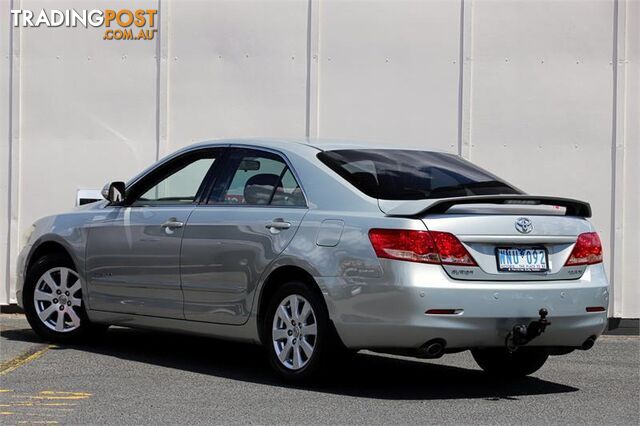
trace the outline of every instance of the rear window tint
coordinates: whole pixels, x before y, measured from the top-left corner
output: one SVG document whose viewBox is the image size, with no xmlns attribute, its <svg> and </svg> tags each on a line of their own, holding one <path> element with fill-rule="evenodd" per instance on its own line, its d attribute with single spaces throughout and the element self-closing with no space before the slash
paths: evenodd
<svg viewBox="0 0 640 426">
<path fill-rule="evenodd" d="M 412 200 L 434 198 L 444 198 L 477 195 L 520 194 L 520 191 L 492 174 L 455 155 L 422 151 L 384 149 L 386 150 L 343 150 L 325 151 L 317 155 L 320 160 L 362 192 L 374 198 L 394 200 Z"/>
</svg>

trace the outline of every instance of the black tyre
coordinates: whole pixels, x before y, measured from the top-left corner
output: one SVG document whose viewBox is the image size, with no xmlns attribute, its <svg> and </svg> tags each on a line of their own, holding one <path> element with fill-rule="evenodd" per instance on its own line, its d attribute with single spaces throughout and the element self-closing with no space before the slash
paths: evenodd
<svg viewBox="0 0 640 426">
<path fill-rule="evenodd" d="M 48 254 L 38 259 L 28 271 L 23 291 L 23 299 L 25 312 L 28 322 L 36 333 L 45 339 L 53 342 L 70 343 L 94 336 L 106 330 L 108 325 L 92 324 L 87 317 L 84 305 L 80 279 L 74 265 L 67 256 L 59 254 Z"/>
<path fill-rule="evenodd" d="M 302 282 L 293 281 L 282 285 L 270 299 L 264 323 L 263 337 L 271 366 L 287 381 L 304 381 L 316 375 L 322 368 L 328 364 L 335 344 L 326 307 L 321 295 Z"/>
<path fill-rule="evenodd" d="M 515 379 L 524 377 L 533 373 L 540 369 L 546 361 L 549 355 L 546 350 L 538 348 L 530 348 L 522 347 L 510 354 L 505 348 L 481 348 L 472 350 L 472 355 L 479 366 L 487 373 L 493 376 L 505 379 Z"/>
</svg>

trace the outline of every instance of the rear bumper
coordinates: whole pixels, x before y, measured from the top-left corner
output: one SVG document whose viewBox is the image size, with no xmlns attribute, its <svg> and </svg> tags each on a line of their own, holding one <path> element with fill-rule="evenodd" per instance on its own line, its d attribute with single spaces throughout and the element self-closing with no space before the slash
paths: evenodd
<svg viewBox="0 0 640 426">
<path fill-rule="evenodd" d="M 548 320 L 552 323 L 542 335 L 530 342 L 527 346 L 578 347 L 591 336 L 599 336 L 606 327 L 607 312 L 586 312 L 586 307 L 608 307 L 608 285 L 602 265 L 590 266 L 579 280 L 532 282 L 476 282 L 451 280 L 440 266 L 384 260 L 384 277 L 355 282 L 344 278 L 318 278 L 325 296 L 331 317 L 342 340 L 350 348 L 382 349 L 387 348 L 407 349 L 418 348 L 431 339 L 444 339 L 448 349 L 503 346 L 507 335 L 515 324 L 526 324 L 537 319 L 539 308 L 545 308 L 549 311 Z M 427 309 L 461 309 L 461 313 L 454 315 L 425 315 Z"/>
</svg>

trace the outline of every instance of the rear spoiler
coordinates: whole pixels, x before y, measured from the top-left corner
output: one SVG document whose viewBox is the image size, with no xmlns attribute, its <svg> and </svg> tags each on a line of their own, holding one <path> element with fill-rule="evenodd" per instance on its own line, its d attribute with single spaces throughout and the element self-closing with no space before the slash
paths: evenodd
<svg viewBox="0 0 640 426">
<path fill-rule="evenodd" d="M 388 216 L 420 216 L 428 214 L 443 214 L 454 205 L 473 204 L 491 204 L 531 206 L 535 205 L 560 206 L 566 209 L 565 216 L 573 216 L 589 218 L 592 214 L 590 204 L 586 202 L 573 199 L 555 197 L 514 194 L 507 195 L 489 195 L 458 197 L 437 199 L 411 200 L 404 201 L 388 200 L 379 200 L 380 209 Z"/>
</svg>

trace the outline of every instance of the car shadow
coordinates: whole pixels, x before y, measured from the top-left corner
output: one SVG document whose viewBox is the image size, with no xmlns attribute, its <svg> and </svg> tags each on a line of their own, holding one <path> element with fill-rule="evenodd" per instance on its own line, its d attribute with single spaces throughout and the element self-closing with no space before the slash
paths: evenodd
<svg viewBox="0 0 640 426">
<path fill-rule="evenodd" d="M 520 396 L 574 392 L 580 390 L 574 387 L 531 377 L 512 382 L 495 381 L 479 370 L 436 364 L 425 361 L 379 355 L 367 352 L 358 354 L 334 366 L 331 374 L 323 376 L 318 382 L 308 385 L 292 385 L 279 380 L 268 364 L 263 349 L 256 345 L 217 340 L 210 338 L 182 335 L 160 332 L 112 327 L 99 341 L 78 345 L 55 345 L 52 350 L 76 350 L 202 374 L 260 384 L 308 390 L 333 394 L 376 399 L 399 400 L 484 399 L 495 400 L 516 399 Z M 43 341 L 30 329 L 4 329 L 0 335 L 8 340 L 38 343 Z"/>
</svg>

